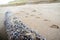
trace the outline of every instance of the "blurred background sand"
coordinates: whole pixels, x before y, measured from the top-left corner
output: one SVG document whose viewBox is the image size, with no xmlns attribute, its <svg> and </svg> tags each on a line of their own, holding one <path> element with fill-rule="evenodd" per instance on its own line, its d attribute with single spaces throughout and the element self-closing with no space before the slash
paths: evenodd
<svg viewBox="0 0 60 40">
<path fill-rule="evenodd" d="M 3 22 L 4 24 L 4 20 L 5 12 L 8 11 L 12 11 L 12 15 L 13 14 L 11 17 L 17 16 L 20 20 L 30 28 L 36 31 L 40 34 L 44 36 L 44 38 L 45 36 L 47 40 L 60 40 L 60 3 L 52 3 L 48 4 L 29 4 L 18 6 L 2 7 L 0 7 L 0 30 L 1 36 L 2 34 L 4 38 L 6 38 L 6 34 L 4 25 Z M 54 25 L 55 25 L 55 26 L 54 27 Z"/>
</svg>

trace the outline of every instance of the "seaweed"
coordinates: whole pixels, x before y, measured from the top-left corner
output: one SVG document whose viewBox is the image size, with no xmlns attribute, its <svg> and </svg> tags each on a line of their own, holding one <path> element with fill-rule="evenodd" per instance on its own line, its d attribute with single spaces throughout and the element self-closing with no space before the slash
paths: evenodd
<svg viewBox="0 0 60 40">
<path fill-rule="evenodd" d="M 9 17 L 12 16 L 8 14 L 10 13 L 11 15 L 11 12 L 6 12 L 5 19 L 5 23 L 6 31 L 8 35 L 8 39 L 11 40 L 45 40 L 44 37 L 41 36 L 41 35 L 27 27 L 27 25 L 25 25 L 20 19 L 19 21 L 17 17 L 14 17 L 12 21 L 12 23 Z M 39 18 L 39 17 L 38 16 L 38 18 Z M 9 28 L 8 29 L 8 27 L 9 27 Z"/>
</svg>

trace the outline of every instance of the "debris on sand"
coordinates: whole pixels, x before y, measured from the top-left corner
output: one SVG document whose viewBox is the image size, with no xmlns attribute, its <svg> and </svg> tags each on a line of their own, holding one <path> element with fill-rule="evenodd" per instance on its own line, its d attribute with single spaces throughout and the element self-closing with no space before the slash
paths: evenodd
<svg viewBox="0 0 60 40">
<path fill-rule="evenodd" d="M 59 29 L 59 26 L 54 24 L 49 27 Z"/>
<path fill-rule="evenodd" d="M 46 19 L 44 19 L 44 21 L 49 21 Z"/>
<path fill-rule="evenodd" d="M 32 14 L 31 16 L 36 16 Z"/>
<path fill-rule="evenodd" d="M 37 16 L 36 18 L 41 18 Z"/>
</svg>

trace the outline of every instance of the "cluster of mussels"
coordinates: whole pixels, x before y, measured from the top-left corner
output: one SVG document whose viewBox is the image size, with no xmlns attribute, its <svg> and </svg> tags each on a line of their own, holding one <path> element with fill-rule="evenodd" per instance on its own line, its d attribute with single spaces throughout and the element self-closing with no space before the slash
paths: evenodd
<svg viewBox="0 0 60 40">
<path fill-rule="evenodd" d="M 44 38 L 40 35 L 38 34 L 34 31 L 30 29 L 25 25 L 24 26 L 23 22 L 20 21 L 20 19 L 19 21 L 17 17 L 12 18 L 13 20 L 11 22 L 11 18 L 8 18 L 12 15 L 8 15 L 12 13 L 6 12 L 5 17 L 5 25 L 8 36 L 8 39 L 11 40 L 45 40 L 45 38 Z"/>
</svg>

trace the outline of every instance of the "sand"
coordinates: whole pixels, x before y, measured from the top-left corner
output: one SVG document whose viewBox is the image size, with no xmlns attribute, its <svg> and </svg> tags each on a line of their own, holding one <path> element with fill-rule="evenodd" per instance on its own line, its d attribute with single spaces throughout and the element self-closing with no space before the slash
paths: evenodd
<svg viewBox="0 0 60 40">
<path fill-rule="evenodd" d="M 53 3 L 49 4 L 29 4 L 18 6 L 2 7 L 0 7 L 0 33 L 1 33 L 5 36 L 6 36 L 4 30 L 5 32 L 4 23 L 3 25 L 4 21 L 4 15 L 6 11 L 12 11 L 12 14 L 14 14 L 10 17 L 17 16 L 23 23 L 24 21 L 24 25 L 25 23 L 28 27 L 42 35 L 48 40 L 60 40 L 60 3 Z"/>
</svg>

